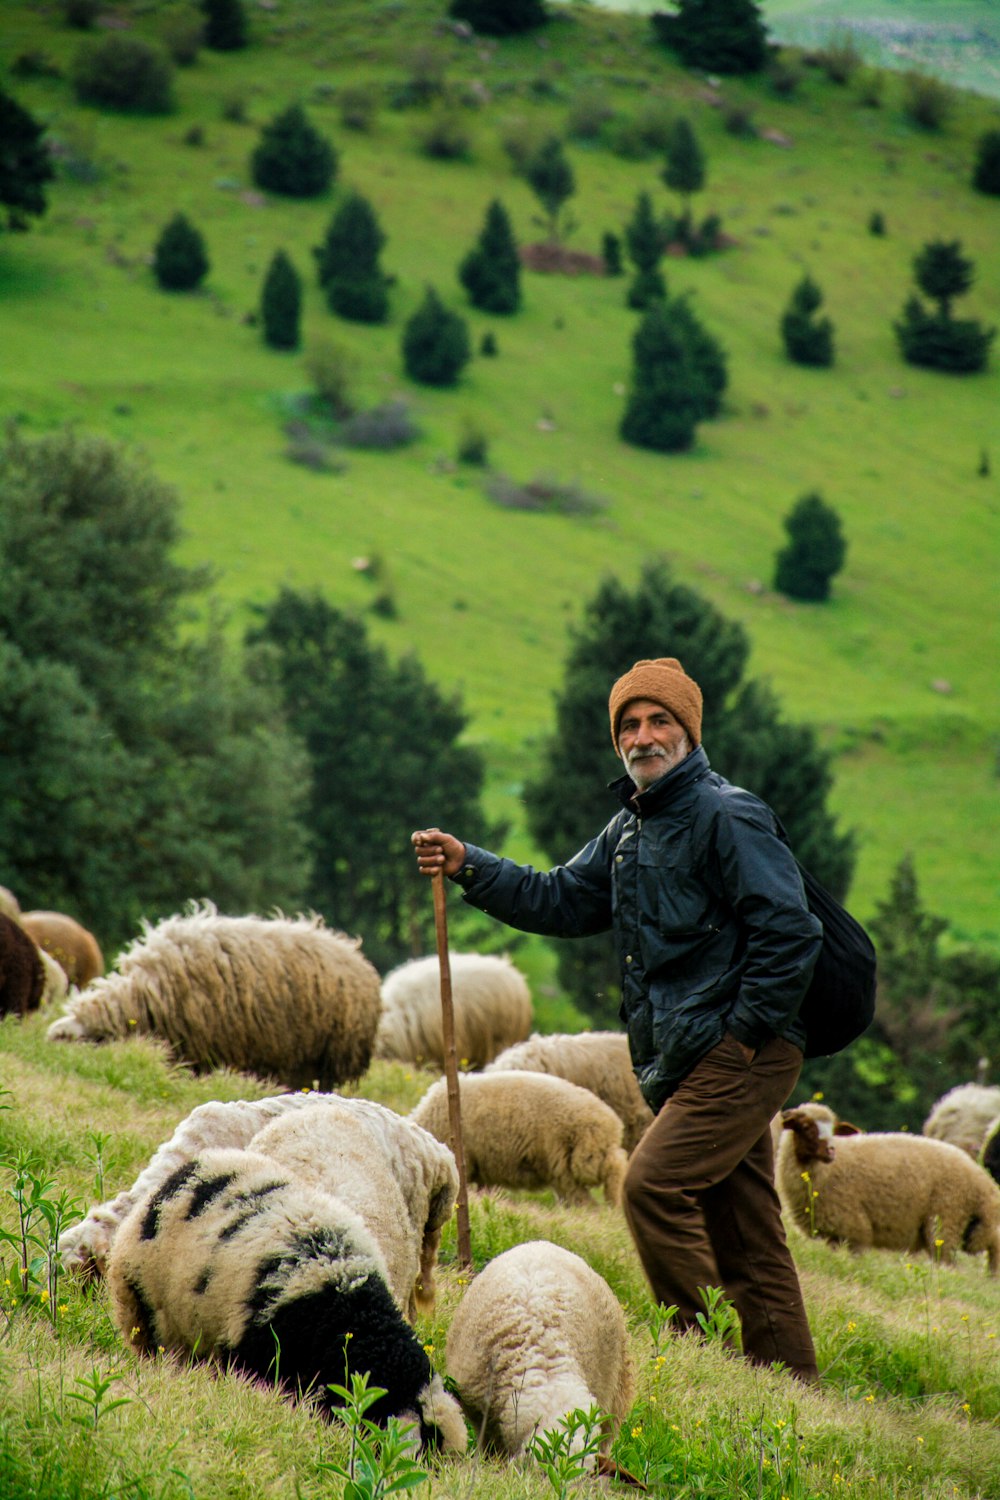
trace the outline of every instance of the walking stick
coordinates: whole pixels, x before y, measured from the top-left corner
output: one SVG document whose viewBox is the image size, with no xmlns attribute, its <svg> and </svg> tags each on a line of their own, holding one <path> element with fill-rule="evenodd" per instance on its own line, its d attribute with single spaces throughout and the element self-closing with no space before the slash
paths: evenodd
<svg viewBox="0 0 1000 1500">
<path fill-rule="evenodd" d="M 461 1270 L 471 1268 L 471 1244 L 469 1223 L 468 1196 L 461 1122 L 460 1097 L 447 931 L 446 900 L 443 875 L 437 871 L 432 877 L 436 938 L 440 972 L 444 1057 L 452 1147 L 458 1171 L 459 1185 L 456 1209 L 458 1262 Z"/>
</svg>

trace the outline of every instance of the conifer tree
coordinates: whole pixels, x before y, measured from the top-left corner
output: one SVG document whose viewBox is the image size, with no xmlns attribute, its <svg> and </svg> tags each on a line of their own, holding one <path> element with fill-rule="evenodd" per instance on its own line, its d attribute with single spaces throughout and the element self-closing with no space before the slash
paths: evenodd
<svg viewBox="0 0 1000 1500">
<path fill-rule="evenodd" d="M 638 194 L 632 217 L 625 227 L 624 236 L 628 255 L 636 269 L 636 274 L 627 292 L 627 305 L 636 310 L 643 310 L 655 301 L 665 301 L 667 293 L 666 284 L 659 267 L 664 248 L 662 229 L 653 212 L 652 201 L 648 192 L 643 191 Z"/>
<path fill-rule="evenodd" d="M 351 193 L 344 200 L 330 222 L 323 245 L 314 248 L 320 284 L 324 288 L 331 311 L 350 320 L 368 323 L 381 323 L 387 319 L 389 310 L 388 281 L 378 262 L 386 238 L 371 203 L 359 193 Z"/>
<path fill-rule="evenodd" d="M 28 228 L 28 215 L 41 216 L 47 207 L 43 185 L 56 176 L 49 152 L 42 139 L 46 129 L 22 106 L 0 87 L 0 211 L 6 210 L 8 229 L 21 230 Z"/>
<path fill-rule="evenodd" d="M 153 270 L 160 287 L 167 290 L 191 290 L 198 286 L 209 270 L 209 262 L 203 237 L 182 212 L 178 212 L 164 228 L 155 246 Z"/>
<path fill-rule="evenodd" d="M 423 303 L 406 323 L 402 339 L 402 351 L 406 373 L 416 380 L 434 386 L 449 386 L 455 383 L 471 354 L 467 324 L 463 318 L 445 307 L 435 289 L 428 287 Z"/>
<path fill-rule="evenodd" d="M 728 378 L 724 353 L 716 340 L 702 325 L 685 297 L 666 302 L 653 302 L 647 310 L 633 339 L 634 361 L 631 388 L 619 430 L 623 438 L 632 444 L 666 452 L 682 451 L 692 446 L 698 421 L 717 415 Z"/>
<path fill-rule="evenodd" d="M 333 146 L 314 128 L 301 104 L 294 104 L 274 117 L 262 130 L 259 142 L 251 157 L 251 170 L 254 183 L 262 189 L 292 197 L 303 198 L 318 196 L 327 190 L 335 178 L 338 164 L 337 154 Z"/>
<path fill-rule="evenodd" d="M 467 22 L 477 34 L 494 36 L 508 36 L 535 29 L 545 23 L 548 17 L 542 0 L 450 0 L 449 13 L 454 19 Z"/>
<path fill-rule="evenodd" d="M 201 0 L 201 8 L 205 17 L 204 44 L 213 50 L 230 51 L 242 49 L 247 43 L 247 20 L 243 0 Z"/>
<path fill-rule="evenodd" d="M 821 495 L 815 492 L 801 496 L 783 522 L 789 538 L 787 545 L 776 554 L 774 588 L 792 598 L 815 602 L 828 600 L 832 578 L 843 566 L 847 549 L 838 513 L 824 502 Z"/>
<path fill-rule="evenodd" d="M 545 223 L 550 241 L 558 242 L 572 227 L 568 220 L 561 217 L 564 205 L 576 190 L 575 175 L 571 165 L 564 152 L 561 140 L 556 136 L 550 136 L 529 159 L 525 167 L 524 174 L 546 215 Z"/>
<path fill-rule="evenodd" d="M 702 325 L 690 302 L 688 293 L 669 302 L 669 312 L 675 327 L 685 340 L 690 360 L 697 373 L 701 392 L 701 417 L 712 418 L 720 414 L 723 395 L 728 385 L 728 366 L 726 356 L 719 341 Z"/>
<path fill-rule="evenodd" d="M 679 238 L 687 243 L 691 236 L 691 196 L 703 188 L 706 175 L 705 157 L 692 127 L 686 118 L 680 117 L 672 125 L 666 145 L 666 162 L 661 175 L 666 186 L 679 193 L 682 201 L 682 213 L 674 229 Z"/>
<path fill-rule="evenodd" d="M 989 195 L 1000 196 L 1000 130 L 995 129 L 984 132 L 978 140 L 975 166 L 973 176 L 973 185 L 979 192 Z"/>
<path fill-rule="evenodd" d="M 996 329 L 983 329 L 978 320 L 952 318 L 951 302 L 970 288 L 974 279 L 974 263 L 963 255 L 960 241 L 946 242 L 938 240 L 927 243 L 914 259 L 914 274 L 920 288 L 938 307 L 931 313 L 914 293 L 910 296 L 894 329 L 904 358 L 911 364 L 958 373 L 974 373 L 985 368 Z"/>
<path fill-rule="evenodd" d="M 278 249 L 272 259 L 263 284 L 261 300 L 261 312 L 264 340 L 272 348 L 286 350 L 298 349 L 300 342 L 300 326 L 302 295 L 302 280 L 284 249 Z"/>
<path fill-rule="evenodd" d="M 796 285 L 781 321 L 781 332 L 788 358 L 794 362 L 806 366 L 829 367 L 834 359 L 833 326 L 829 318 L 815 316 L 823 302 L 823 293 L 808 274 Z"/>
<path fill-rule="evenodd" d="M 759 71 L 768 59 L 767 34 L 760 7 L 754 0 L 676 0 L 677 8 L 673 13 L 653 13 L 651 22 L 658 39 L 674 50 L 686 65 L 720 73 L 743 74 Z"/>
<path fill-rule="evenodd" d="M 607 230 L 602 236 L 601 253 L 605 266 L 605 274 L 610 277 L 615 277 L 621 275 L 623 270 L 621 251 L 621 238 L 613 232 Z"/>
<path fill-rule="evenodd" d="M 461 261 L 458 271 L 459 279 L 469 295 L 472 304 L 484 311 L 503 314 L 516 312 L 520 305 L 520 264 L 516 242 L 507 212 L 499 200 L 494 199 L 488 207 L 484 224 L 477 243 Z"/>
</svg>

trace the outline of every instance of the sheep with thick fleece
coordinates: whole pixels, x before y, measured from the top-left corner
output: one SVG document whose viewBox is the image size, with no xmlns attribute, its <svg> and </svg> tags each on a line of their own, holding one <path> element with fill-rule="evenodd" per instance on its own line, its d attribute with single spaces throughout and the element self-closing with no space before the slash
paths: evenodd
<svg viewBox="0 0 1000 1500">
<path fill-rule="evenodd" d="M 449 957 L 457 1058 L 470 1068 L 482 1068 L 509 1045 L 528 1037 L 532 1021 L 531 997 L 525 977 L 507 958 L 489 955 L 451 953 Z M 375 1045 L 376 1056 L 440 1068 L 445 1066 L 442 1026 L 439 960 L 434 956 L 409 961 L 391 971 L 382 982 L 382 1013 Z"/>
<path fill-rule="evenodd" d="M 597 1405 L 606 1416 L 601 1451 L 607 1452 L 617 1426 L 630 1410 L 634 1392 L 634 1376 L 623 1309 L 606 1282 L 577 1254 L 546 1241 L 528 1241 L 495 1257 L 471 1283 L 454 1315 L 447 1338 L 446 1366 L 481 1445 L 488 1451 L 512 1457 L 522 1456 L 535 1434 L 559 1425 L 568 1412 Z"/>
<path fill-rule="evenodd" d="M 546 1035 L 534 1033 L 525 1041 L 508 1048 L 489 1064 L 485 1072 L 521 1070 L 553 1075 L 590 1090 L 612 1108 L 622 1121 L 624 1129 L 623 1146 L 630 1154 L 654 1117 L 642 1096 L 634 1075 L 627 1036 L 620 1032 L 600 1031 L 574 1034 L 553 1033 Z"/>
<path fill-rule="evenodd" d="M 379 978 L 355 941 L 325 928 L 320 917 L 272 918 L 220 916 L 209 902 L 152 926 L 144 925 L 142 936 L 117 958 L 116 970 L 70 998 L 66 1015 L 49 1028 L 48 1039 L 100 1041 L 150 1033 L 163 1037 L 177 1056 L 205 1070 L 221 1065 L 270 1077 L 289 1087 L 332 1087 L 362 1075 L 369 1064 L 379 1012 Z"/>
<path fill-rule="evenodd" d="M 777 1181 L 782 1201 L 801 1230 L 858 1249 L 875 1247 L 907 1252 L 923 1251 L 950 1264 L 959 1250 L 986 1254 L 990 1275 L 1000 1271 L 1000 1187 L 964 1152 L 952 1144 L 902 1133 L 852 1133 L 833 1139 L 837 1132 L 853 1128 L 839 1125 L 833 1112 L 816 1103 L 785 1111 L 783 1138 L 778 1158 Z"/>
<path fill-rule="evenodd" d="M 442 1228 L 451 1216 L 458 1193 L 458 1174 L 452 1152 L 425 1130 L 386 1107 L 367 1100 L 326 1097 L 327 1102 L 312 1109 L 283 1114 L 254 1136 L 251 1149 L 276 1161 L 299 1181 L 331 1193 L 358 1213 L 385 1257 L 390 1290 L 405 1316 L 413 1323 L 418 1311 L 431 1311 L 435 1296 L 435 1267 Z"/>
<path fill-rule="evenodd" d="M 974 1159 L 978 1159 L 988 1127 L 1000 1112 L 1000 1087 L 967 1082 L 952 1088 L 936 1102 L 922 1128 L 924 1136 L 948 1142 L 961 1148 Z"/>
<path fill-rule="evenodd" d="M 180 1167 L 157 1191 L 137 1204 L 116 1235 L 107 1269 L 114 1316 L 121 1332 L 140 1354 L 161 1350 L 214 1363 L 296 1394 L 310 1392 L 324 1414 L 339 1403 L 329 1383 L 344 1384 L 347 1373 L 366 1371 L 387 1392 L 367 1413 L 376 1422 L 393 1415 L 419 1423 L 421 1443 L 437 1441 L 464 1452 L 468 1437 L 457 1403 L 446 1393 L 421 1344 L 388 1291 L 384 1258 L 359 1216 L 336 1197 L 300 1183 L 270 1158 L 251 1151 L 209 1151 Z"/>
<path fill-rule="evenodd" d="M 43 910 L 23 912 L 18 919 L 21 925 L 37 944 L 61 966 L 69 983 L 81 989 L 91 981 L 105 972 L 104 958 L 100 947 L 92 933 L 73 918 L 63 913 Z"/>
<path fill-rule="evenodd" d="M 558 1077 L 515 1071 L 464 1075 L 459 1080 L 463 1149 L 468 1180 L 476 1185 L 527 1189 L 552 1187 L 558 1196 L 572 1203 L 588 1202 L 591 1187 L 602 1186 L 608 1203 L 619 1204 L 628 1159 L 622 1147 L 622 1122 L 611 1108 L 589 1091 Z M 433 1084 L 408 1117 L 447 1145 L 452 1146 L 446 1079 Z"/>
</svg>

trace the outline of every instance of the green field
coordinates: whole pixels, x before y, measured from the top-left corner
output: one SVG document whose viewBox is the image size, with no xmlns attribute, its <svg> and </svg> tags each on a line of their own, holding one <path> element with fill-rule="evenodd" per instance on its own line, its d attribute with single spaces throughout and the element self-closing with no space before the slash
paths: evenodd
<svg viewBox="0 0 1000 1500">
<path fill-rule="evenodd" d="M 32 48 L 65 67 L 81 37 L 35 4 L 5 3 L 0 24 L 0 77 L 93 182 L 62 175 L 32 233 L 0 239 L 0 411 L 37 433 L 69 421 L 138 446 L 181 495 L 187 560 L 211 560 L 235 633 L 281 583 L 322 588 L 337 605 L 365 610 L 373 595 L 351 560 L 378 552 L 387 564 L 400 614 L 371 628 L 394 652 L 414 648 L 437 680 L 461 690 L 490 769 L 490 807 L 513 820 L 512 852 L 532 855 L 517 797 L 539 737 L 548 731 L 570 625 L 606 570 L 633 581 L 644 558 L 658 553 L 752 635 L 751 673 L 769 678 L 790 717 L 810 721 L 837 752 L 834 808 L 860 840 L 853 906 L 869 915 L 901 855 L 913 851 L 925 901 L 965 940 L 1000 942 L 1000 850 L 989 829 L 997 792 L 996 600 L 1000 374 L 953 378 L 904 366 L 890 328 L 909 291 L 911 259 L 929 237 L 960 238 L 979 272 L 965 314 L 1000 322 L 999 204 L 968 186 L 976 139 L 999 121 L 994 105 L 966 94 L 942 134 L 920 132 L 905 119 L 893 76 L 877 110 L 810 69 L 797 96 L 780 100 L 761 79 L 709 89 L 655 46 L 645 21 L 573 6 L 539 37 L 475 48 L 438 28 L 439 5 L 286 0 L 279 9 L 253 10 L 253 46 L 237 54 L 204 53 L 177 77 L 178 112 L 158 119 L 115 115 L 77 106 L 66 78 L 10 79 L 11 63 Z M 523 242 L 539 237 L 532 197 L 500 146 L 513 121 L 560 131 L 582 85 L 601 85 L 620 114 L 634 116 L 653 99 L 691 118 L 709 157 L 709 181 L 698 210 L 719 212 L 736 245 L 709 260 L 666 262 L 671 291 L 686 290 L 731 357 L 726 410 L 687 456 L 663 457 L 626 447 L 616 436 L 634 326 L 620 279 L 525 275 L 524 311 L 509 321 L 468 311 L 474 345 L 493 328 L 501 357 L 474 360 L 455 392 L 429 392 L 402 377 L 399 331 L 431 280 L 460 308 L 454 267 L 478 231 L 488 199 L 500 194 Z M 281 427 L 290 397 L 308 388 L 301 356 L 270 352 L 244 317 L 256 307 L 264 269 L 283 245 L 306 278 L 306 345 L 325 334 L 354 350 L 366 403 L 403 393 L 422 424 L 421 441 L 397 454 L 352 454 L 343 474 L 315 474 L 286 461 Z M 314 281 L 311 252 L 346 186 L 369 195 L 390 238 L 382 261 L 396 277 L 390 325 L 372 330 L 331 318 Z M 396 86 L 428 50 L 480 105 L 464 111 L 472 143 L 468 161 L 429 161 L 418 148 L 423 112 L 382 107 L 369 135 L 341 127 L 335 91 L 349 81 Z M 299 204 L 253 191 L 247 162 L 262 123 L 297 97 L 342 152 L 339 184 L 328 198 Z M 802 492 L 817 486 L 841 514 L 850 547 L 828 606 L 794 605 L 768 589 L 783 516 Z M 598 142 L 568 147 L 578 179 L 572 247 L 596 251 L 604 229 L 620 229 L 642 187 L 667 207 L 656 160 L 625 161 Z M 485 498 L 478 475 L 453 463 L 465 418 L 487 429 L 493 466 L 522 480 L 546 472 L 607 497 L 607 510 L 588 520 L 500 511 Z M 832 371 L 806 371 L 784 360 L 776 324 L 793 286 L 807 268 L 821 285 L 836 329 L 838 360 Z M 198 295 L 158 292 L 147 262 L 160 228 L 180 208 L 205 234 L 213 268 Z M 757 138 L 727 134 L 718 96 L 753 109 Z M 120 11 L 142 35 L 156 33 L 157 6 Z M 220 102 L 238 93 L 246 103 L 247 123 L 224 121 Z M 884 239 L 866 229 L 874 209 L 886 216 Z M 185 143 L 198 124 L 205 143 Z"/>
</svg>

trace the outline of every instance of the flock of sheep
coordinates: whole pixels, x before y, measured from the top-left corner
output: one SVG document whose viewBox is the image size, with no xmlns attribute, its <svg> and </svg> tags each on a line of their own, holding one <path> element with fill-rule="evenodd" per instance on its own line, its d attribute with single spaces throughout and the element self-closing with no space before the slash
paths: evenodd
<svg viewBox="0 0 1000 1500">
<path fill-rule="evenodd" d="M 467 1418 L 485 1450 L 516 1457 L 571 1410 L 596 1404 L 605 1415 L 603 1452 L 632 1404 L 634 1381 L 622 1308 L 608 1286 L 579 1256 L 544 1241 L 521 1245 L 496 1257 L 473 1279 L 451 1321 L 445 1361 L 459 1400 L 446 1392 L 412 1326 L 434 1304 L 438 1245 L 459 1191 L 444 1079 L 431 1085 L 409 1116 L 333 1090 L 362 1076 L 375 1056 L 441 1069 L 444 1065 L 437 959 L 417 959 L 381 979 L 355 943 L 314 918 L 224 917 L 207 903 L 145 929 L 107 975 L 94 938 L 58 914 L 23 914 L 0 887 L 0 1010 L 19 1014 L 66 993 L 24 943 L 57 958 L 73 986 L 49 1039 L 98 1041 L 153 1033 L 195 1068 L 228 1065 L 296 1090 L 261 1100 L 204 1104 L 184 1120 L 132 1185 L 64 1234 L 59 1245 L 67 1270 L 107 1278 L 117 1327 L 138 1352 L 168 1349 L 306 1393 L 325 1411 L 349 1364 L 386 1390 L 374 1418 L 398 1415 L 412 1423 L 420 1444 L 465 1451 Z M 612 1206 L 619 1202 L 629 1154 L 652 1118 L 635 1084 L 624 1035 L 531 1035 L 531 999 L 523 976 L 506 958 L 454 953 L 451 960 L 457 1051 L 468 1071 L 461 1078 L 463 1144 L 469 1183 L 517 1189 L 549 1187 L 567 1203 L 589 1201 L 596 1186 Z M 955 1089 L 938 1103 L 920 1135 L 861 1133 L 818 1103 L 787 1110 L 773 1122 L 778 1189 L 791 1224 L 856 1249 L 879 1247 L 953 1260 L 957 1252 L 984 1253 L 992 1275 L 1000 1266 L 1000 1089 L 970 1084 Z"/>
</svg>

